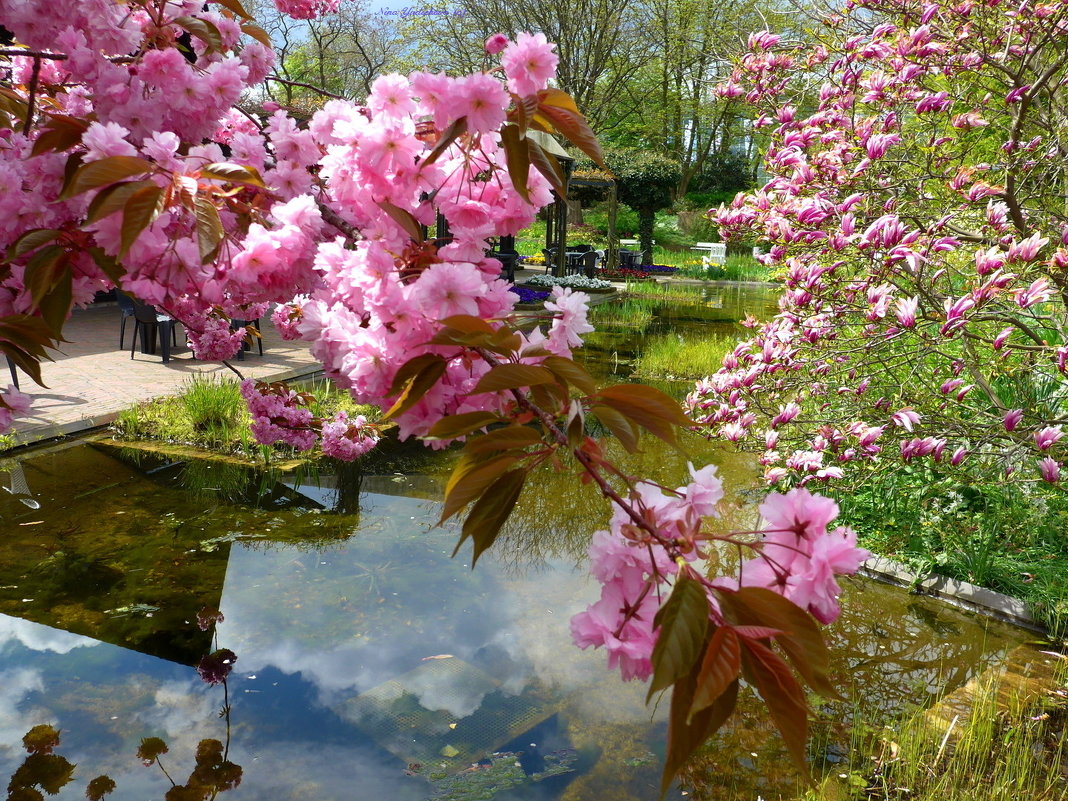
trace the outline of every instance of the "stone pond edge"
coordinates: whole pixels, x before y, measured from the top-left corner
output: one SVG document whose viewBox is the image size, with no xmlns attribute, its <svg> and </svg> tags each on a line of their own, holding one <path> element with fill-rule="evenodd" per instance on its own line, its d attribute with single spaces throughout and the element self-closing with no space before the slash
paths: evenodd
<svg viewBox="0 0 1068 801">
<path fill-rule="evenodd" d="M 966 582 L 934 574 L 922 579 L 902 565 L 886 557 L 874 556 L 861 565 L 860 574 L 882 582 L 909 588 L 913 592 L 942 600 L 954 606 L 1042 634 L 1047 634 L 1047 628 L 1032 615 L 1026 603 L 1018 599 Z"/>
</svg>

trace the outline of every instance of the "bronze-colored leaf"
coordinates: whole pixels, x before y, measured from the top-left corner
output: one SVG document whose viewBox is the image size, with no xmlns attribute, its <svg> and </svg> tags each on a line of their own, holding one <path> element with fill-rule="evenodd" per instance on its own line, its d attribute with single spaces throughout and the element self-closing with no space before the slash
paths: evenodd
<svg viewBox="0 0 1068 801">
<path fill-rule="evenodd" d="M 377 205 L 395 222 L 400 226 L 402 230 L 410 236 L 413 241 L 418 242 L 422 242 L 424 238 L 422 226 L 410 212 L 387 201 L 378 201 Z"/>
<path fill-rule="evenodd" d="M 28 260 L 24 272 L 23 283 L 30 296 L 35 309 L 46 294 L 54 287 L 58 277 L 69 262 L 69 256 L 61 246 L 53 244 L 38 249 Z"/>
<path fill-rule="evenodd" d="M 467 120 L 466 116 L 462 116 L 452 122 L 448 128 L 443 132 L 433 148 L 427 156 L 420 161 L 420 166 L 425 166 L 434 163 L 441 155 L 456 139 L 467 131 Z"/>
<path fill-rule="evenodd" d="M 273 48 L 273 44 L 269 35 L 262 27 L 251 23 L 241 24 L 242 32 L 269 48 Z"/>
<path fill-rule="evenodd" d="M 501 364 L 493 367 L 485 374 L 481 378 L 470 394 L 477 394 L 487 392 L 496 392 L 554 382 L 554 375 L 545 368 L 530 365 L 516 364 Z"/>
<path fill-rule="evenodd" d="M 668 726 L 666 754 L 660 789 L 660 800 L 665 796 L 675 776 L 693 754 L 727 721 L 736 706 L 738 690 L 738 681 L 733 681 L 711 706 L 695 714 L 690 715 L 695 689 L 696 669 L 675 684 L 672 696 Z"/>
<path fill-rule="evenodd" d="M 526 426 L 514 425 L 497 429 L 484 435 L 472 439 L 467 442 L 464 449 L 467 453 L 482 455 L 500 451 L 515 449 L 523 449 L 534 445 L 543 443 L 542 437 L 537 430 Z"/>
<path fill-rule="evenodd" d="M 454 551 L 454 556 L 463 542 L 470 537 L 473 542 L 472 569 L 482 553 L 492 545 L 515 506 L 527 477 L 527 470 L 520 468 L 506 472 L 498 478 L 472 507 L 463 525 L 461 538 Z"/>
<path fill-rule="evenodd" d="M 529 161 L 546 179 L 557 194 L 561 196 L 566 195 L 566 179 L 562 167 L 556 158 L 531 139 L 526 139 Z"/>
<path fill-rule="evenodd" d="M 800 771 L 808 777 L 808 766 L 804 756 L 808 727 L 808 709 L 803 690 L 784 661 L 773 651 L 756 640 L 741 638 L 743 666 L 746 670 L 746 677 L 753 682 L 768 708 L 772 719 L 782 735 L 792 759 Z"/>
<path fill-rule="evenodd" d="M 478 332 L 489 333 L 493 333 L 495 330 L 492 325 L 482 318 L 472 315 L 452 315 L 440 321 L 444 327 L 466 333 L 474 333 Z"/>
<path fill-rule="evenodd" d="M 184 28 L 192 35 L 202 40 L 207 46 L 208 51 L 220 52 L 225 49 L 221 33 L 215 24 L 203 18 L 185 15 L 174 18 L 173 22 Z"/>
<path fill-rule="evenodd" d="M 700 656 L 709 622 L 709 603 L 702 583 L 680 571 L 669 599 L 658 611 L 654 619 L 654 627 L 660 630 L 652 655 L 653 676 L 647 695 L 647 700 L 656 693 L 670 686 L 690 672 Z"/>
<path fill-rule="evenodd" d="M 584 367 L 573 360 L 558 356 L 549 356 L 541 364 L 550 371 L 559 379 L 574 386 L 585 395 L 593 395 L 596 391 L 596 383 Z"/>
<path fill-rule="evenodd" d="M 520 457 L 516 454 L 504 454 L 488 459 L 466 452 L 455 466 L 446 486 L 442 514 L 439 524 L 456 514 L 469 503 L 482 495 L 497 478 L 516 463 Z"/>
<path fill-rule="evenodd" d="M 194 200 L 198 245 L 201 262 L 206 264 L 216 256 L 225 234 L 218 210 L 210 198 L 198 195 Z"/>
<path fill-rule="evenodd" d="M 97 266 L 113 283 L 118 284 L 125 273 L 125 268 L 120 265 L 115 258 L 108 255 L 98 246 L 93 246 L 88 249 L 89 255 Z"/>
<path fill-rule="evenodd" d="M 842 697 L 830 681 L 830 655 L 817 622 L 807 612 L 779 594 L 765 588 L 744 587 L 734 592 L 722 591 L 720 595 L 722 605 L 738 624 L 765 626 L 782 630 L 775 640 L 804 680 L 815 692 L 829 698 Z"/>
<path fill-rule="evenodd" d="M 126 253 L 136 240 L 138 236 L 152 224 L 159 216 L 163 209 L 164 194 L 162 189 L 153 184 L 132 193 L 123 208 L 123 220 L 121 228 L 121 241 L 120 256 Z"/>
<path fill-rule="evenodd" d="M 154 171 L 154 165 L 146 160 L 132 156 L 114 156 L 82 164 L 75 172 L 70 183 L 60 195 L 60 199 L 68 199 L 89 190 L 113 184 L 136 175 L 142 175 Z"/>
<path fill-rule="evenodd" d="M 10 342 L 0 340 L 0 349 L 16 366 L 29 376 L 37 385 L 48 388 L 43 383 L 39 358 L 34 355 Z"/>
<path fill-rule="evenodd" d="M 252 20 L 253 18 L 243 7 L 239 0 L 211 0 L 220 5 L 246 20 Z"/>
<path fill-rule="evenodd" d="M 17 239 L 8 249 L 9 258 L 15 258 L 25 255 L 48 243 L 53 241 L 63 233 L 56 229 L 36 228 L 26 232 Z"/>
<path fill-rule="evenodd" d="M 34 157 L 47 152 L 67 150 L 79 144 L 85 131 L 88 127 L 88 123 L 67 115 L 57 114 L 50 114 L 47 122 L 35 141 L 31 153 Z"/>
<path fill-rule="evenodd" d="M 627 418 L 611 407 L 600 405 L 594 405 L 590 407 L 590 412 L 615 435 L 628 453 L 636 453 L 639 439 L 639 428 Z"/>
<path fill-rule="evenodd" d="M 207 165 L 199 170 L 198 174 L 200 178 L 254 186 L 260 188 L 267 188 L 258 171 L 254 167 L 227 162 L 221 162 Z"/>
<path fill-rule="evenodd" d="M 621 384 L 602 389 L 595 396 L 597 402 L 611 407 L 659 438 L 671 444 L 675 444 L 675 427 L 688 427 L 693 425 L 693 421 L 686 417 L 677 401 L 661 391 L 649 386 L 638 384 Z"/>
<path fill-rule="evenodd" d="M 525 201 L 530 202 L 528 184 L 531 160 L 525 139 L 517 125 L 509 124 L 500 129 L 501 140 L 504 147 L 508 172 L 512 185 Z"/>
<path fill-rule="evenodd" d="M 148 180 L 120 182 L 104 188 L 95 194 L 88 207 L 87 214 L 87 222 L 95 222 L 123 209 L 126 203 L 134 193 L 146 188 L 156 186 L 153 182 Z"/>
<path fill-rule="evenodd" d="M 426 353 L 408 360 L 398 370 L 394 377 L 389 390 L 390 395 L 399 393 L 408 383 L 413 378 L 426 366 L 435 363 L 444 363 L 444 359 L 436 354 Z"/>
<path fill-rule="evenodd" d="M 439 356 L 435 361 L 430 361 L 408 381 L 393 405 L 382 417 L 383 420 L 388 420 L 405 412 L 421 400 L 424 395 L 430 390 L 445 373 L 446 361 Z"/>
<path fill-rule="evenodd" d="M 463 436 L 500 421 L 500 416 L 490 412 L 472 412 L 462 414 L 446 416 L 433 425 L 424 439 L 431 440 L 450 440 Z"/>
<path fill-rule="evenodd" d="M 555 105 L 542 103 L 538 105 L 540 113 L 549 118 L 556 130 L 564 136 L 593 160 L 602 169 L 609 171 L 604 161 L 604 155 L 599 142 L 583 116 L 577 111 Z"/>
<path fill-rule="evenodd" d="M 68 255 L 60 260 L 62 268 L 53 281 L 52 287 L 43 295 L 37 305 L 43 319 L 56 337 L 60 336 L 63 326 L 68 318 L 73 302 L 73 278 Z"/>
<path fill-rule="evenodd" d="M 695 690 L 690 712 L 690 717 L 710 707 L 733 684 L 737 682 L 741 668 L 740 646 L 737 634 L 728 626 L 722 626 L 717 628 L 707 644 L 697 677 Z"/>
</svg>

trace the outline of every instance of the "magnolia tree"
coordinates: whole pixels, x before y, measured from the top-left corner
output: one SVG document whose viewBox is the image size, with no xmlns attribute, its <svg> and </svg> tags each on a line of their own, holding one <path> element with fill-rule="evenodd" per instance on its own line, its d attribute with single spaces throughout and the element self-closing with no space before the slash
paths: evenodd
<svg viewBox="0 0 1068 801">
<path fill-rule="evenodd" d="M 766 480 L 798 486 L 911 461 L 1037 484 L 1058 484 L 1068 449 L 1062 426 L 1068 419 L 1068 192 L 1065 85 L 1068 80 L 1068 2 L 859 0 L 826 19 L 822 39 L 803 47 L 766 32 L 750 38 L 750 51 L 719 92 L 758 106 L 757 126 L 769 131 L 768 184 L 713 214 L 728 236 L 760 235 L 771 248 L 765 260 L 784 269 L 786 286 L 777 315 L 725 358 L 723 369 L 697 386 L 687 406 L 715 435 L 759 449 Z"/>
<path fill-rule="evenodd" d="M 833 694 L 818 624 L 837 617 L 837 574 L 854 572 L 865 555 L 847 528 L 829 529 L 838 507 L 800 488 L 764 500 L 764 532 L 724 535 L 708 530 L 722 491 L 714 466 L 695 468 L 688 483 L 673 490 L 624 474 L 586 432 L 586 418 L 595 417 L 631 451 L 644 431 L 673 443 L 678 428 L 692 425 L 675 400 L 640 384 L 599 388 L 570 355 L 588 330 L 585 295 L 555 289 L 538 328 L 520 327 L 499 262 L 485 256 L 488 236 L 513 234 L 528 224 L 562 181 L 561 166 L 526 133 L 532 130 L 561 134 L 601 164 L 600 147 L 570 97 L 549 86 L 558 58 L 542 35 L 494 36 L 486 44 L 486 71 L 460 77 L 423 73 L 380 76 L 363 104 L 333 99 L 304 122 L 277 110 L 254 114 L 239 101 L 272 70 L 270 42 L 236 0 L 0 0 L 0 18 L 15 40 L 1 52 L 5 79 L 0 91 L 0 169 L 5 187 L 0 218 L 0 349 L 38 380 L 40 360 L 58 343 L 71 308 L 114 284 L 183 321 L 198 359 L 224 359 L 234 354 L 246 333 L 230 330 L 230 318 L 256 319 L 270 302 L 282 304 L 271 317 L 284 336 L 305 339 L 329 378 L 361 402 L 379 404 L 402 438 L 417 437 L 436 447 L 464 440 L 463 453 L 446 489 L 442 520 L 467 510 L 460 541 L 472 540 L 475 559 L 492 544 L 535 466 L 571 460 L 614 507 L 611 527 L 592 536 L 592 574 L 604 585 L 600 600 L 571 622 L 577 645 L 603 647 L 625 678 L 649 679 L 651 694 L 673 688 L 664 789 L 687 756 L 731 713 L 742 676 L 764 696 L 798 763 L 804 765 L 805 698 L 792 667 L 813 690 Z M 260 442 L 283 441 L 350 460 L 374 445 L 383 424 L 312 417 L 306 397 L 285 385 L 242 384 Z M 750 554 L 733 576 L 709 576 L 702 559 L 721 541 Z M 338 0 L 275 0 L 281 10 L 302 18 L 333 10 Z M 10 388 L 0 397 L 3 426 L 27 405 L 27 397 Z M 448 220 L 452 241 L 426 242 L 423 229 L 441 213 Z"/>
</svg>

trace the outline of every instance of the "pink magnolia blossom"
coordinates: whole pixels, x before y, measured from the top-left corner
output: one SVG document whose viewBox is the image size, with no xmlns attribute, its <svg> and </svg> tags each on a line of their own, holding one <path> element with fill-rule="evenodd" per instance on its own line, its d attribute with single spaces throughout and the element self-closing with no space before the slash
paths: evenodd
<svg viewBox="0 0 1068 801">
<path fill-rule="evenodd" d="M 1022 419 L 1024 413 L 1022 409 L 1014 409 L 1008 411 L 1003 418 L 1003 425 L 1006 432 L 1010 432 L 1014 431 Z"/>
<path fill-rule="evenodd" d="M 1037 461 L 1042 479 L 1051 484 L 1059 483 L 1061 475 L 1061 467 L 1060 463 L 1051 457 L 1047 456 Z"/>
<path fill-rule="evenodd" d="M 1039 450 L 1044 451 L 1048 450 L 1064 436 L 1064 433 L 1060 426 L 1053 427 L 1048 426 L 1034 432 L 1034 437 L 1036 446 Z"/>
</svg>

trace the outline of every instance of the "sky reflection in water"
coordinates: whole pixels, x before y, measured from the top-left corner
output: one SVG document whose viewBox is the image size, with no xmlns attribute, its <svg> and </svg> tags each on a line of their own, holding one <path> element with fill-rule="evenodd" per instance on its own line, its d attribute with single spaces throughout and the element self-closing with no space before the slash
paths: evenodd
<svg viewBox="0 0 1068 801">
<path fill-rule="evenodd" d="M 218 628 L 218 645 L 239 655 L 229 682 L 233 730 L 230 758 L 245 769 L 242 784 L 225 798 L 272 801 L 356 801 L 495 798 L 499 801 L 645 801 L 656 798 L 665 710 L 644 707 L 644 686 L 624 683 L 605 669 L 603 655 L 571 646 L 567 621 L 598 593 L 581 566 L 588 535 L 603 519 L 603 508 L 570 476 L 539 476 L 495 548 L 471 571 L 464 552 L 451 560 L 457 530 L 434 528 L 446 455 L 422 472 L 324 476 L 321 489 L 259 478 L 238 467 L 196 462 L 168 466 L 168 460 L 83 445 L 36 454 L 21 464 L 42 508 L 33 511 L 0 492 L 0 752 L 0 775 L 10 775 L 24 756 L 19 739 L 33 725 L 50 722 L 63 730 L 62 754 L 79 765 L 75 780 L 55 798 L 80 799 L 89 778 L 107 772 L 119 785 L 111 799 L 161 800 L 169 785 L 156 767 L 144 768 L 134 756 L 141 737 L 161 736 L 171 745 L 164 762 L 185 777 L 199 739 L 224 736 L 222 688 L 203 684 L 192 666 L 214 646 L 194 620 L 202 606 L 217 606 L 227 618 Z M 953 610 L 874 584 L 857 582 L 846 592 L 846 613 L 830 634 L 845 703 L 822 706 L 811 758 L 822 769 L 827 749 L 850 744 L 844 722 L 857 702 L 871 715 L 892 717 L 962 683 L 1026 637 L 996 624 L 985 627 Z M 689 799 L 788 798 L 797 780 L 764 716 L 748 715 L 726 729 L 701 756 Z M 732 326 L 753 298 L 734 290 L 671 323 Z M 675 485 L 684 473 L 686 457 L 649 446 L 627 469 Z M 507 758 L 510 779 L 463 769 L 490 751 L 505 747 L 524 756 Z M 696 439 L 687 443 L 692 459 L 715 458 L 732 481 L 750 468 Z M 535 782 L 525 776 L 558 760 L 569 773 Z M 621 346 L 608 330 L 606 356 Z"/>
</svg>

